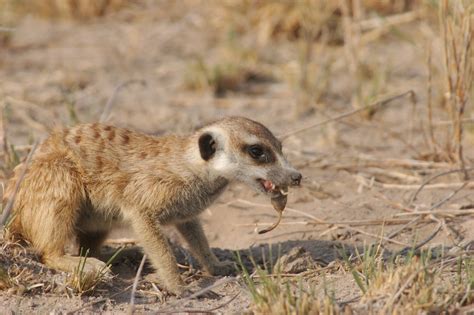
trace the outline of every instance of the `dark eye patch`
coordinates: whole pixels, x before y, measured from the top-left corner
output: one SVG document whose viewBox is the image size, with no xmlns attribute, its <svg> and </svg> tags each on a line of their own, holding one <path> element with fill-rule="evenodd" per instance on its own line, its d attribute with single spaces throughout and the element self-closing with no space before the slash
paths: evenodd
<svg viewBox="0 0 474 315">
<path fill-rule="evenodd" d="M 258 144 L 255 144 L 251 145 L 245 145 L 243 149 L 251 158 L 259 163 L 270 163 L 275 161 L 275 156 L 272 150 L 265 146 L 266 145 Z"/>
<path fill-rule="evenodd" d="M 248 147 L 248 151 L 251 157 L 255 159 L 259 159 L 263 157 L 264 157 L 265 153 L 263 147 L 262 147 L 258 145 L 252 145 Z"/>
</svg>

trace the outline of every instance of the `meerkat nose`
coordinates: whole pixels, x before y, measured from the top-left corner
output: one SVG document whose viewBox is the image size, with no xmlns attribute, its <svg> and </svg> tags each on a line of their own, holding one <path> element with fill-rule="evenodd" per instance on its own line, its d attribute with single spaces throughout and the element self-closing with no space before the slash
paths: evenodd
<svg viewBox="0 0 474 315">
<path fill-rule="evenodd" d="M 290 177 L 291 177 L 292 183 L 292 185 L 299 186 L 301 182 L 302 176 L 302 174 L 298 172 L 294 172 L 296 173 L 292 173 Z"/>
</svg>

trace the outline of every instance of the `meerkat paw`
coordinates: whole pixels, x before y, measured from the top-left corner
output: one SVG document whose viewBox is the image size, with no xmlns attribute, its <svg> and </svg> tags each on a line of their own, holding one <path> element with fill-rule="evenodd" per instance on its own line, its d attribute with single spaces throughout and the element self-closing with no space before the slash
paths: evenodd
<svg viewBox="0 0 474 315">
<path fill-rule="evenodd" d="M 183 298 L 188 296 L 193 293 L 185 286 L 183 285 L 177 285 L 179 286 L 175 286 L 169 287 L 171 286 L 165 286 L 164 289 L 167 292 L 172 295 L 174 295 L 180 298 Z"/>
<path fill-rule="evenodd" d="M 179 298 L 199 298 L 216 299 L 221 297 L 220 295 L 211 290 L 207 290 L 203 291 L 201 288 L 195 287 L 191 287 L 187 286 L 182 283 L 175 285 L 163 285 L 163 281 L 160 281 L 159 277 L 155 274 L 150 274 L 144 277 L 146 280 L 157 284 L 163 291 L 168 294 L 173 295 Z"/>
<path fill-rule="evenodd" d="M 90 257 L 86 259 L 86 263 L 84 269 L 84 271 L 95 272 L 103 272 L 107 273 L 110 272 L 110 267 L 104 262 L 100 260 L 95 258 Z"/>
<path fill-rule="evenodd" d="M 180 281 L 176 283 L 170 283 L 170 281 L 166 284 L 165 285 L 166 281 L 163 281 L 156 273 L 152 273 L 145 276 L 144 279 L 147 281 L 154 283 L 161 289 L 167 293 L 171 294 L 169 295 L 174 295 L 178 297 L 182 297 L 187 296 L 189 295 L 189 291 L 182 281 Z"/>
<path fill-rule="evenodd" d="M 90 257 L 88 257 L 85 262 L 83 267 L 82 272 L 86 274 L 101 274 L 105 276 L 111 275 L 111 271 L 109 266 L 104 262 L 94 258 Z"/>
<path fill-rule="evenodd" d="M 64 255 L 62 256 L 43 256 L 43 262 L 49 267 L 55 269 L 62 270 L 68 272 L 80 272 L 86 274 L 92 274 L 92 275 L 100 273 L 104 275 L 110 274 L 110 268 L 103 262 L 95 258 L 90 257 L 84 258 L 85 257 Z"/>
<path fill-rule="evenodd" d="M 214 264 L 209 268 L 207 268 L 207 270 L 211 275 L 218 276 L 222 276 L 231 275 L 235 274 L 237 270 L 235 262 L 227 260 L 223 261 L 220 261 Z"/>
</svg>

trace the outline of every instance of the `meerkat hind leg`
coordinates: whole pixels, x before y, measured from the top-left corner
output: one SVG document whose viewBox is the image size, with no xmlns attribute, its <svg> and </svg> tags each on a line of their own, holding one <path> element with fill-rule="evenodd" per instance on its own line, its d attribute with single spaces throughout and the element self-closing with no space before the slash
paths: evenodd
<svg viewBox="0 0 474 315">
<path fill-rule="evenodd" d="M 81 210 L 81 205 L 85 196 L 80 175 L 74 163 L 66 156 L 58 153 L 43 156 L 34 161 L 25 177 L 21 188 L 17 196 L 19 200 L 16 219 L 21 227 L 21 234 L 24 234 L 41 256 L 43 262 L 49 267 L 73 273 L 83 258 L 65 255 L 65 247 L 67 243 L 74 240 L 77 236 L 76 224 Z M 106 265 L 97 259 L 88 258 L 84 266 L 84 272 L 100 271 Z M 25 187 L 34 187 L 35 191 L 29 190 Z"/>
</svg>

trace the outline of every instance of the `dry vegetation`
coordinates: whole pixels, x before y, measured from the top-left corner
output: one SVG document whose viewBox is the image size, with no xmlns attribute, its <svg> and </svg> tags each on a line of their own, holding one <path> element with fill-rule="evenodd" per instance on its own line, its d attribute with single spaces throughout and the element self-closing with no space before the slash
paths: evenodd
<svg viewBox="0 0 474 315">
<path fill-rule="evenodd" d="M 272 273 L 258 268 L 254 274 L 244 273 L 244 280 L 251 294 L 254 304 L 253 309 L 256 314 L 349 314 L 353 313 L 412 314 L 423 312 L 432 313 L 455 312 L 465 306 L 473 303 L 472 291 L 474 283 L 474 273 L 472 257 L 464 257 L 460 255 L 449 256 L 437 259 L 431 259 L 432 253 L 428 251 L 415 255 L 411 254 L 403 258 L 398 257 L 393 260 L 389 261 L 379 252 L 368 250 L 355 258 L 347 259 L 345 265 L 334 266 L 352 274 L 360 290 L 360 296 L 347 301 L 336 302 L 328 289 L 324 287 L 324 296 L 319 294 L 299 277 L 295 279 L 285 277 L 277 270 Z"/>
<path fill-rule="evenodd" d="M 46 18 L 77 19 L 88 19 L 103 16 L 109 13 L 120 9 L 133 2 L 134 1 L 116 0 L 67 0 L 63 1 L 59 0 L 42 0 L 27 1 L 19 0 L 15 1 L 7 0 L 2 0 L 0 3 L 0 7 L 4 15 L 2 19 L 9 20 L 13 23 L 20 17 L 29 14 L 39 15 Z"/>
<path fill-rule="evenodd" d="M 21 245 L 0 241 L 0 310 L 16 297 L 41 298 L 68 296 L 71 302 L 62 311 L 80 310 L 105 305 L 100 311 L 125 312 L 131 295 L 142 297 L 143 310 L 242 312 L 242 302 L 254 314 L 403 314 L 468 313 L 474 310 L 474 239 L 472 166 L 474 161 L 472 118 L 474 4 L 468 0 L 357 0 L 179 1 L 66 0 L 28 1 L 0 0 L 0 57 L 5 56 L 9 61 L 0 61 L 1 140 L 3 181 L 10 175 L 12 168 L 28 155 L 36 141 L 54 124 L 72 125 L 81 121 L 106 120 L 155 133 L 188 131 L 200 123 L 223 114 L 241 114 L 261 120 L 282 137 L 289 156 L 306 175 L 304 188 L 296 194 L 283 216 L 288 216 L 268 239 L 256 238 L 251 229 L 269 225 L 266 216 L 219 217 L 213 207 L 208 229 L 232 234 L 225 240 L 216 239 L 215 246 L 235 249 L 258 244 L 270 249 L 270 256 L 252 246 L 248 255 L 239 256 L 241 275 L 216 283 L 202 292 L 219 290 L 222 299 L 188 305 L 191 299 L 173 300 L 152 283 L 134 276 L 141 258 L 120 256 L 112 263 L 112 269 L 129 264 L 131 281 L 103 278 L 103 273 L 92 279 L 83 279 L 80 266 L 73 276 L 46 270 L 35 255 Z M 121 44 L 91 51 L 91 58 L 67 59 L 63 50 L 49 50 L 48 45 L 73 45 L 60 37 L 68 34 L 101 47 L 104 25 L 121 30 L 113 41 Z M 256 197 L 234 187 L 220 206 L 228 211 L 266 209 L 271 206 L 252 201 Z M 272 243 L 307 246 L 310 256 L 296 257 L 293 267 L 275 267 L 279 259 L 271 257 Z M 194 268 L 185 250 L 178 248 L 179 260 L 190 284 L 208 279 Z M 31 25 L 42 26 L 45 20 L 61 29 L 40 42 L 25 35 Z M 49 52 L 70 61 L 65 65 L 47 60 Z M 221 224 L 239 218 L 233 229 Z M 54 302 L 42 302 L 46 309 L 54 309 Z M 318 240 L 330 242 L 328 247 L 319 248 Z M 219 256 L 234 255 L 231 251 L 221 250 Z M 20 311 L 38 310 L 24 304 Z M 310 263 L 295 271 L 301 261 Z M 98 299 L 77 298 L 86 294 Z"/>
</svg>

